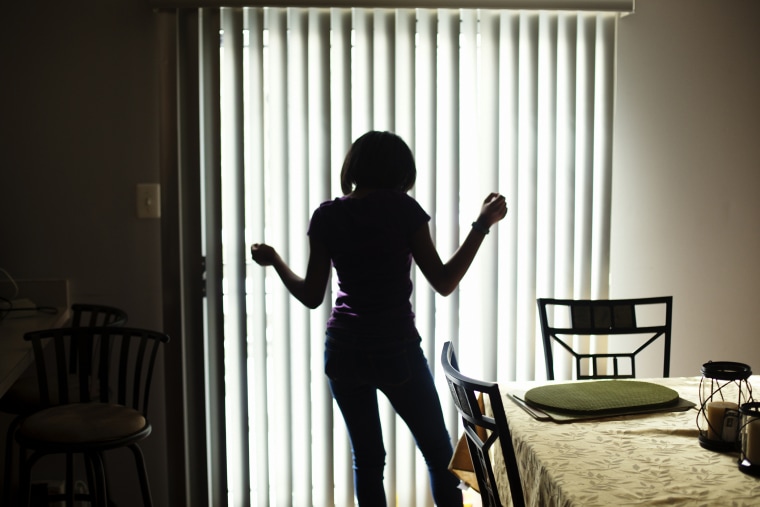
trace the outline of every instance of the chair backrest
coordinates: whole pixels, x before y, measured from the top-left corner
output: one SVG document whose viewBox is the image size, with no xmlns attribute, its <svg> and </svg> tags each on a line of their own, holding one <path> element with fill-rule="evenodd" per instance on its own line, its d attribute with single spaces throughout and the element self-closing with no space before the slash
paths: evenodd
<svg viewBox="0 0 760 507">
<path fill-rule="evenodd" d="M 575 359 L 575 379 L 599 379 L 636 378 L 636 356 L 661 337 L 663 344 L 663 377 L 669 377 L 673 296 L 631 299 L 597 300 L 580 300 L 541 298 L 537 300 L 548 380 L 554 380 L 554 344 L 559 345 Z M 610 343 L 622 341 L 616 336 L 624 336 L 630 346 L 623 353 L 616 350 L 600 352 L 589 352 L 589 344 L 577 341 L 581 337 L 595 337 L 606 336 Z M 604 370 L 611 362 L 612 372 Z"/>
<path fill-rule="evenodd" d="M 462 375 L 459 370 L 452 342 L 446 342 L 443 347 L 441 358 L 442 367 L 455 405 L 461 417 L 483 505 L 489 507 L 501 507 L 502 505 L 495 479 L 493 466 L 489 452 L 494 443 L 499 443 L 504 459 L 513 505 L 520 507 L 525 505 L 522 485 L 511 435 L 499 388 L 497 383 L 477 380 Z M 487 398 L 493 412 L 493 418 L 482 413 L 478 400 L 479 394 Z"/>
<path fill-rule="evenodd" d="M 133 408 L 147 415 L 150 388 L 156 359 L 160 345 L 169 341 L 169 337 L 163 333 L 144 329 L 121 327 L 88 327 L 84 326 L 42 330 L 26 333 L 24 337 L 33 347 L 41 403 L 43 407 L 55 404 L 97 401 L 107 403 L 115 403 Z M 76 365 L 76 371 L 69 373 L 69 364 Z M 71 353 L 76 354 L 76 361 L 71 360 Z M 50 349 L 52 353 L 46 355 L 46 349 Z M 74 347 L 67 346 L 72 342 L 76 343 Z"/>
<path fill-rule="evenodd" d="M 99 304 L 77 303 L 71 305 L 72 314 L 69 326 L 74 327 L 122 326 L 126 324 L 128 319 L 127 313 L 123 310 L 119 308 L 111 306 Z M 70 341 L 70 347 L 72 347 L 70 358 L 70 365 L 69 370 L 72 374 L 76 372 L 76 363 L 77 359 L 76 348 L 76 341 Z"/>
<path fill-rule="evenodd" d="M 126 325 L 128 318 L 127 312 L 119 308 L 111 306 L 96 304 L 88 304 L 76 303 L 71 305 L 72 315 L 70 323 L 70 327 L 84 327 L 119 326 Z"/>
</svg>

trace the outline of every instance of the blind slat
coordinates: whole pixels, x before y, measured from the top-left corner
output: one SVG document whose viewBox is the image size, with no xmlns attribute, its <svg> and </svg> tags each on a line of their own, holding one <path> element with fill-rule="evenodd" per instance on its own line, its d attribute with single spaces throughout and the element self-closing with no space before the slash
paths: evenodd
<svg viewBox="0 0 760 507">
<path fill-rule="evenodd" d="M 312 10 L 309 16 L 309 27 L 308 84 L 309 131 L 308 135 L 309 169 L 308 180 L 309 202 L 308 209 L 312 210 L 320 203 L 329 199 L 332 194 L 330 187 L 330 169 L 331 165 L 330 150 L 330 75 L 322 70 L 330 66 L 330 13 Z M 334 476 L 332 399 L 322 371 L 322 356 L 317 352 L 321 350 L 324 342 L 323 327 L 328 315 L 329 305 L 323 305 L 321 310 L 310 312 L 310 337 L 306 339 L 310 344 L 310 392 L 312 415 L 311 419 L 312 457 L 313 505 L 334 505 Z M 312 481 L 306 480 L 307 486 Z"/>
<path fill-rule="evenodd" d="M 239 105 L 243 100 L 243 29 L 242 10 L 225 9 L 221 13 L 221 30 L 224 34 L 222 42 L 222 56 L 220 64 L 221 116 L 224 120 L 221 125 L 222 193 L 222 223 L 227 225 L 222 232 L 225 290 L 224 335 L 229 338 L 225 341 L 225 363 L 226 379 L 233 380 L 225 384 L 227 434 L 243 435 L 237 446 L 228 446 L 228 470 L 237 475 L 241 483 L 240 494 L 250 485 L 250 462 L 247 455 L 249 438 L 247 427 L 249 382 L 248 378 L 246 337 L 247 333 L 246 304 L 246 265 L 244 227 L 245 221 L 245 208 L 243 112 Z"/>
</svg>

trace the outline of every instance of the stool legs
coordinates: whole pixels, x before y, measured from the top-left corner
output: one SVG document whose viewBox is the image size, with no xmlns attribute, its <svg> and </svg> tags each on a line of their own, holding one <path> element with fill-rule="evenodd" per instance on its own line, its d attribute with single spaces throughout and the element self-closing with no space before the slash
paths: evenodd
<svg viewBox="0 0 760 507">
<path fill-rule="evenodd" d="M 20 424 L 23 416 L 16 416 L 10 423 L 6 434 L 4 475 L 2 505 L 12 505 L 13 491 L 13 450 L 16 446 L 15 435 L 16 430 Z"/>
<path fill-rule="evenodd" d="M 141 450 L 139 446 L 135 444 L 129 446 L 134 456 L 142 493 L 144 506 L 148 507 L 152 507 L 152 501 L 144 458 Z"/>
<path fill-rule="evenodd" d="M 84 496 L 92 506 L 105 507 L 109 506 L 108 492 L 103 455 L 99 452 L 90 452 L 83 455 L 89 490 L 88 494 Z M 50 454 L 38 452 L 33 452 L 25 460 L 28 450 L 21 448 L 19 459 L 20 480 L 17 494 L 18 504 L 6 503 L 1 505 L 17 505 L 21 507 L 29 506 L 31 499 L 31 472 L 33 467 L 40 458 Z M 66 472 L 64 500 L 67 507 L 73 507 L 75 502 L 83 499 L 83 495 L 77 495 L 73 477 L 74 463 L 74 453 L 66 453 Z M 146 494 L 150 497 L 144 463 L 140 463 L 137 468 L 144 499 Z M 144 505 L 151 506 L 152 502 L 148 500 Z"/>
</svg>

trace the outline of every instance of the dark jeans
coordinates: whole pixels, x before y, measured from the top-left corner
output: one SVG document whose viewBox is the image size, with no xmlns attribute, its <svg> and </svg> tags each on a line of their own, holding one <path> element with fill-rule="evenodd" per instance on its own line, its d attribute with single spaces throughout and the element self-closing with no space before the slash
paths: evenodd
<svg viewBox="0 0 760 507">
<path fill-rule="evenodd" d="M 458 489 L 459 481 L 447 468 L 453 451 L 450 437 L 445 426 L 440 402 L 427 361 L 419 344 L 419 339 L 390 341 L 374 340 L 363 346 L 356 346 L 361 340 L 328 330 L 325 351 L 325 369 L 332 393 L 344 417 L 352 448 L 355 491 L 360 507 L 386 507 L 383 477 L 386 453 L 383 442 L 377 395 L 378 389 L 386 396 L 396 412 L 407 424 L 426 462 L 429 472 L 433 497 L 437 507 L 462 506 L 462 492 Z"/>
</svg>

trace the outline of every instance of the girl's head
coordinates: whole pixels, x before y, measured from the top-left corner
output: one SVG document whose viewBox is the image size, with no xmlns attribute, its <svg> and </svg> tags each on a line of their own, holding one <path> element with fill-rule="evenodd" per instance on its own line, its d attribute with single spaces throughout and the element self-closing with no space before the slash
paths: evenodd
<svg viewBox="0 0 760 507">
<path fill-rule="evenodd" d="M 358 138 L 352 145 L 345 158 L 341 173 L 341 188 L 345 196 L 356 188 L 373 188 L 394 189 L 406 192 L 412 188 L 416 180 L 416 166 L 412 152 L 405 142 L 398 136 L 390 132 L 370 131 Z"/>
</svg>

